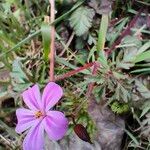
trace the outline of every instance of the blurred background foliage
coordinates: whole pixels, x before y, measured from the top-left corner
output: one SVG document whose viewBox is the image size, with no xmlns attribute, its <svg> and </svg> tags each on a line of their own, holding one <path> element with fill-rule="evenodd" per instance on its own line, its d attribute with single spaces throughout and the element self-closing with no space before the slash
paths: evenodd
<svg viewBox="0 0 150 150">
<path fill-rule="evenodd" d="M 79 1 L 75 0 L 56 0 L 56 19 L 54 23 L 56 28 L 56 39 L 55 43 L 56 51 L 55 74 L 57 76 L 64 74 L 69 71 L 82 66 L 87 63 L 97 61 L 100 65 L 96 74 L 92 75 L 91 69 L 85 70 L 71 77 L 65 79 L 57 82 L 64 88 L 64 97 L 61 103 L 56 107 L 68 115 L 73 114 L 83 101 L 86 101 L 86 96 L 87 88 L 89 83 L 95 83 L 93 93 L 98 104 L 102 102 L 112 110 L 112 112 L 124 118 L 126 125 L 126 129 L 130 131 L 130 135 L 127 135 L 124 141 L 123 149 L 135 148 L 150 149 L 150 58 L 150 43 L 149 39 L 150 35 L 150 15 L 148 11 L 150 4 L 148 0 L 129 0 L 121 1 L 117 0 L 113 1 L 83 0 Z M 0 148 L 15 149 L 19 148 L 22 137 L 17 135 L 14 130 L 16 124 L 15 109 L 23 105 L 21 100 L 20 93 L 37 82 L 42 89 L 49 80 L 49 63 L 48 59 L 50 35 L 48 35 L 50 28 L 50 23 L 45 21 L 49 16 L 50 7 L 48 0 L 0 0 Z M 85 125 L 91 137 L 96 130 L 96 126 L 88 114 L 87 107 L 88 102 L 85 102 L 82 108 L 78 113 L 76 117 L 76 121 Z M 109 15 L 108 30 L 107 28 L 107 20 L 101 17 L 105 14 Z M 105 43 L 104 51 L 97 49 L 98 43 L 101 43 L 100 48 Z M 70 129 L 68 133 L 72 132 L 73 123 L 70 120 Z M 130 22 L 138 15 L 136 22 Z M 100 21 L 103 28 L 99 29 Z M 106 53 L 111 49 L 111 54 Z M 122 39 L 117 43 L 118 38 Z M 141 10 L 140 16 L 137 14 Z M 122 33 L 126 29 L 126 34 Z M 98 35 L 101 31 L 101 36 Z M 106 27 L 106 33 L 104 27 Z"/>
</svg>

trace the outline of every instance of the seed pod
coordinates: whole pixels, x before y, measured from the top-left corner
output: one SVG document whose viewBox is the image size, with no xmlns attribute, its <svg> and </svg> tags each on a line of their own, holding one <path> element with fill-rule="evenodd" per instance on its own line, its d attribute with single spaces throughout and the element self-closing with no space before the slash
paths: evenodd
<svg viewBox="0 0 150 150">
<path fill-rule="evenodd" d="M 88 143 L 93 144 L 91 141 L 90 137 L 85 127 L 81 124 L 76 124 L 74 128 L 74 131 L 79 138 L 86 142 L 90 142 Z"/>
</svg>

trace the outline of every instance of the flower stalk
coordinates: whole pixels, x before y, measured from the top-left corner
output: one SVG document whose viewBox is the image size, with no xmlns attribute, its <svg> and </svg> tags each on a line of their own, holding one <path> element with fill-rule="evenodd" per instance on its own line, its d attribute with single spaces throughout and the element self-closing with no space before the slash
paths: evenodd
<svg viewBox="0 0 150 150">
<path fill-rule="evenodd" d="M 68 72 L 66 74 L 58 76 L 59 77 L 56 77 L 55 81 L 61 80 L 72 76 L 80 72 L 93 66 L 94 64 L 95 66 L 95 62 L 90 63 L 86 64 L 83 66 Z"/>
<path fill-rule="evenodd" d="M 50 35 L 51 33 L 50 37 L 51 36 L 50 40 L 51 38 L 50 49 L 49 57 L 50 61 L 50 69 L 49 73 L 50 77 L 50 81 L 54 81 L 54 70 L 55 56 L 55 26 L 53 25 L 51 25 L 51 31 Z M 50 23 L 53 23 L 55 19 L 55 1 L 53 0 L 49 0 L 51 8 L 50 13 Z"/>
</svg>

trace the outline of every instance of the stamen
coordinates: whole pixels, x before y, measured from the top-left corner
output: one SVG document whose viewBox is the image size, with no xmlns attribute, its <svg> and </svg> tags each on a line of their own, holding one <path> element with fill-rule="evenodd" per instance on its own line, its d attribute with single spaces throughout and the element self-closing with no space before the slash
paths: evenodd
<svg viewBox="0 0 150 150">
<path fill-rule="evenodd" d="M 40 111 L 38 111 L 35 113 L 35 117 L 38 118 L 42 117 L 44 114 Z"/>
</svg>

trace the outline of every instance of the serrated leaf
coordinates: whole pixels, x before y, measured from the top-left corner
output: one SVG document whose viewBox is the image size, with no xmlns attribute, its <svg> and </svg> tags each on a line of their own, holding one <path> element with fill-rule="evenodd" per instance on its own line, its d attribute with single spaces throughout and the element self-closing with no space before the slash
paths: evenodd
<svg viewBox="0 0 150 150">
<path fill-rule="evenodd" d="M 144 116 L 149 110 L 150 112 L 150 101 L 149 100 L 145 102 L 142 107 L 142 112 L 140 118 Z"/>
<path fill-rule="evenodd" d="M 88 40 L 89 41 L 87 41 L 89 45 L 96 44 L 96 42 L 95 38 L 91 35 L 89 33 Z"/>
<path fill-rule="evenodd" d="M 12 68 L 12 72 L 10 73 L 12 85 L 13 85 L 13 90 L 16 91 L 22 91 L 28 87 L 32 84 L 29 80 L 30 79 L 31 81 L 32 76 L 30 72 L 28 71 L 27 73 L 27 70 L 24 70 L 23 65 L 20 60 L 22 59 L 17 59 L 13 61 Z"/>
<path fill-rule="evenodd" d="M 74 30 L 77 36 L 80 36 L 86 33 L 92 25 L 93 18 L 95 14 L 94 10 L 87 7 L 84 7 L 82 6 L 80 7 L 73 12 L 70 19 L 69 18 L 70 22 L 70 25 Z"/>
<path fill-rule="evenodd" d="M 137 89 L 140 93 L 143 98 L 148 99 L 150 98 L 150 90 L 145 86 L 147 85 L 144 85 L 141 81 L 137 80 L 135 80 L 135 84 L 137 87 Z"/>
<path fill-rule="evenodd" d="M 122 44 L 126 45 L 126 49 L 125 47 L 123 57 L 121 61 L 117 63 L 117 66 L 120 68 L 129 69 L 135 65 L 134 61 L 136 57 L 139 53 L 138 52 L 140 49 L 142 42 L 141 44 L 141 40 L 140 42 L 136 37 L 126 36 L 122 42 Z M 135 45 L 131 47 L 129 47 L 127 46 L 134 43 Z"/>
<path fill-rule="evenodd" d="M 147 118 L 143 120 L 142 125 L 144 125 L 144 127 L 142 127 L 142 133 L 141 131 L 142 135 L 144 135 L 146 138 L 147 136 L 149 140 L 150 138 L 150 113 L 148 113 L 144 116 Z"/>
<path fill-rule="evenodd" d="M 127 103 L 130 99 L 130 95 L 127 89 L 126 89 L 122 86 L 120 86 L 120 96 L 123 100 L 124 101 Z"/>
<path fill-rule="evenodd" d="M 27 76 L 26 75 L 22 69 L 22 65 L 20 61 L 18 59 L 14 60 L 14 61 L 12 65 L 12 72 L 10 73 L 11 77 L 16 79 L 19 83 L 24 83 L 24 80 L 27 80 Z"/>
</svg>

